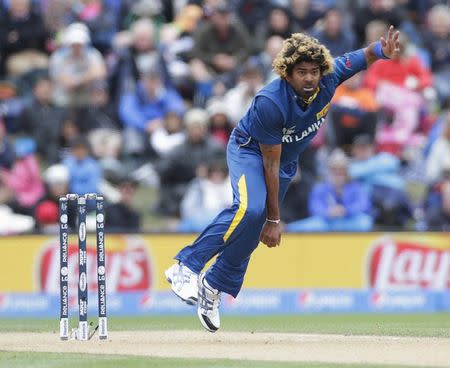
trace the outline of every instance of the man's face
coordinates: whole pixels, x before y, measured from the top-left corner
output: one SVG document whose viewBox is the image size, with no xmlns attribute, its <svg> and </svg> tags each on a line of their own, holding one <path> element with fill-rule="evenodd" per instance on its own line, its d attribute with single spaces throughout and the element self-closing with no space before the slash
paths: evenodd
<svg viewBox="0 0 450 368">
<path fill-rule="evenodd" d="M 67 193 L 68 191 L 68 183 L 62 182 L 60 183 L 53 183 L 50 185 L 49 186 L 49 190 L 52 197 L 57 198 Z"/>
<path fill-rule="evenodd" d="M 44 103 L 47 103 L 51 101 L 52 97 L 52 90 L 53 92 L 51 80 L 43 79 L 38 82 L 34 88 L 34 94 L 36 98 L 40 101 Z"/>
<path fill-rule="evenodd" d="M 338 165 L 330 167 L 330 179 L 332 184 L 337 188 L 341 188 L 346 184 L 348 180 L 348 176 L 347 167 L 343 165 Z"/>
<path fill-rule="evenodd" d="M 306 99 L 312 96 L 316 91 L 318 87 L 322 75 L 318 64 L 313 62 L 300 62 L 294 66 L 291 74 L 286 77 L 286 79 L 291 85 L 299 96 Z"/>
<path fill-rule="evenodd" d="M 182 121 L 178 114 L 177 114 L 173 112 L 169 112 L 166 116 L 164 120 L 164 124 L 167 131 L 170 134 L 176 133 L 181 131 L 182 129 Z"/>
<path fill-rule="evenodd" d="M 328 35 L 332 37 L 341 32 L 342 20 L 340 11 L 336 10 L 330 10 L 327 14 L 325 18 L 325 31 Z"/>
<path fill-rule="evenodd" d="M 153 35 L 150 30 L 144 27 L 135 30 L 134 34 L 133 35 L 133 45 L 135 49 L 139 52 L 145 52 L 149 50 L 152 50 L 154 47 Z"/>
<path fill-rule="evenodd" d="M 72 153 L 75 158 L 79 161 L 81 161 L 85 159 L 89 154 L 89 152 L 87 148 L 83 146 L 79 145 L 72 148 Z"/>
<path fill-rule="evenodd" d="M 357 160 L 367 160 L 373 156 L 374 154 L 374 148 L 372 144 L 361 144 L 359 145 L 355 145 L 352 147 L 352 151 L 353 157 Z"/>
<path fill-rule="evenodd" d="M 266 42 L 265 51 L 273 60 L 280 51 L 281 51 L 283 44 L 283 39 L 279 36 L 271 36 Z"/>
<path fill-rule="evenodd" d="M 81 43 L 74 43 L 70 45 L 71 49 L 73 58 L 74 57 L 81 57 L 83 53 L 84 45 Z"/>
<path fill-rule="evenodd" d="M 152 74 L 150 75 L 145 75 L 142 79 L 144 87 L 148 95 L 152 97 L 155 97 L 161 89 L 162 87 L 162 83 L 161 79 L 158 75 Z"/>
<path fill-rule="evenodd" d="M 274 30 L 283 32 L 284 31 L 288 28 L 289 24 L 289 19 L 286 14 L 282 10 L 276 9 L 270 13 L 270 16 L 269 21 L 271 26 Z"/>
<path fill-rule="evenodd" d="M 229 13 L 227 12 L 219 12 L 215 11 L 212 15 L 210 19 L 215 28 L 220 32 L 224 32 L 228 31 L 229 28 L 231 23 L 231 17 Z"/>
<path fill-rule="evenodd" d="M 10 2 L 10 13 L 14 16 L 12 17 L 21 18 L 26 17 L 29 15 L 30 11 L 30 0 L 14 0 Z"/>
<path fill-rule="evenodd" d="M 292 0 L 291 2 L 291 6 L 293 14 L 298 15 L 296 16 L 307 14 L 309 10 L 310 4 L 310 0 Z"/>
<path fill-rule="evenodd" d="M 196 144 L 202 142 L 205 138 L 207 134 L 207 130 L 206 126 L 200 123 L 195 123 L 190 125 L 186 128 L 188 139 L 191 143 Z"/>
</svg>

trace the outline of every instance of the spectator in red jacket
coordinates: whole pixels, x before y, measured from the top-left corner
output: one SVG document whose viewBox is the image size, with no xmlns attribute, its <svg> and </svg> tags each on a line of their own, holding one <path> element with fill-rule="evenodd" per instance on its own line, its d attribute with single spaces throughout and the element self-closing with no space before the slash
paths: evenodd
<svg viewBox="0 0 450 368">
<path fill-rule="evenodd" d="M 365 85 L 374 90 L 377 102 L 384 116 L 377 127 L 377 135 L 376 139 L 379 150 L 390 152 L 396 155 L 402 155 L 405 147 L 418 148 L 423 142 L 424 137 L 418 130 L 423 113 L 426 109 L 426 101 L 424 97 L 433 94 L 432 83 L 432 75 L 430 70 L 424 66 L 416 54 L 411 53 L 413 46 L 404 39 L 400 41 L 400 53 L 398 59 L 383 60 L 368 69 L 365 80 Z"/>
<path fill-rule="evenodd" d="M 365 79 L 365 85 L 373 90 L 377 90 L 381 82 L 386 81 L 401 87 L 421 92 L 426 88 L 432 86 L 433 80 L 431 71 L 422 63 L 418 55 L 411 53 L 412 46 L 405 38 L 400 44 L 400 55 L 399 59 L 382 60 L 378 63 L 373 64 L 367 71 Z"/>
</svg>

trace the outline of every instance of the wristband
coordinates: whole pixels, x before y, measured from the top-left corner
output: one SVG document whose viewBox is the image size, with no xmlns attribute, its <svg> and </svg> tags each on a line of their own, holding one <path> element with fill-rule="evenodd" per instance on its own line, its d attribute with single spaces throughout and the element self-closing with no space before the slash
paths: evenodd
<svg viewBox="0 0 450 368">
<path fill-rule="evenodd" d="M 277 219 L 275 220 L 267 218 L 266 217 L 266 222 L 277 224 L 279 224 L 281 220 L 282 219 Z"/>
<path fill-rule="evenodd" d="M 383 53 L 382 46 L 380 41 L 379 41 L 375 43 L 373 50 L 375 55 L 380 59 L 391 59 L 388 57 Z"/>
</svg>

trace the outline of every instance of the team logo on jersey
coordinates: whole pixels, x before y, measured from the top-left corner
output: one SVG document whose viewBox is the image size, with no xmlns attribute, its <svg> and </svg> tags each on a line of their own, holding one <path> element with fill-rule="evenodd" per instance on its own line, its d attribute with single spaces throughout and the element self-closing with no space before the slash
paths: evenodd
<svg viewBox="0 0 450 368">
<path fill-rule="evenodd" d="M 293 127 L 288 129 L 284 128 L 283 129 L 282 143 L 289 143 L 298 142 L 302 140 L 308 136 L 313 133 L 316 133 L 319 129 L 321 125 L 325 120 L 325 118 L 323 117 L 314 123 L 310 125 L 299 134 L 294 134 L 295 131 L 294 131 Z"/>
<path fill-rule="evenodd" d="M 282 131 L 283 136 L 282 137 L 282 142 L 288 142 L 290 138 L 290 141 L 292 141 L 292 137 L 291 137 L 295 132 L 295 125 L 289 128 L 283 128 Z"/>
<path fill-rule="evenodd" d="M 328 103 L 321 111 L 316 114 L 316 119 L 319 120 L 323 117 L 325 117 L 328 112 L 328 111 L 330 107 L 330 103 Z"/>
</svg>

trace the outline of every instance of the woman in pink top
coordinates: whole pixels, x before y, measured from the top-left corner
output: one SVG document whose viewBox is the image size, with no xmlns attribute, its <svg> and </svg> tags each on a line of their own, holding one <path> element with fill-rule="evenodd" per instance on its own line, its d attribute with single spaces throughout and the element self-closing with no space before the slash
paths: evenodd
<svg viewBox="0 0 450 368">
<path fill-rule="evenodd" d="M 40 172 L 39 164 L 35 155 L 35 142 L 29 138 L 18 138 L 14 143 L 14 148 L 16 156 L 16 160 L 10 170 L 4 170 L 0 171 L 0 184 L 7 188 L 11 193 L 11 200 L 7 204 L 16 212 L 26 214 L 32 214 L 33 209 L 37 202 L 45 194 L 44 186 Z"/>
</svg>

